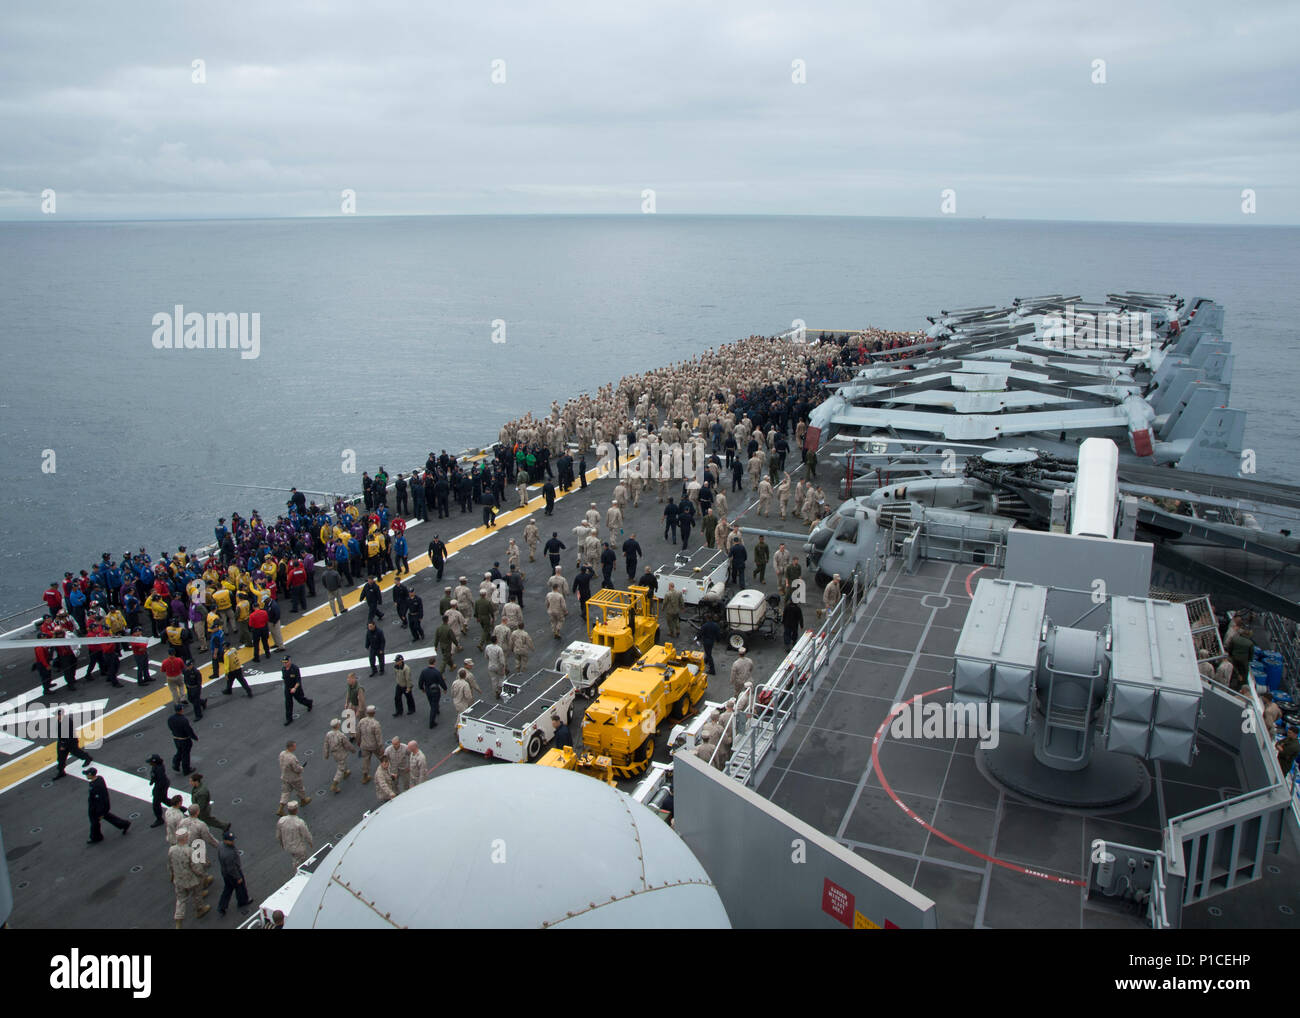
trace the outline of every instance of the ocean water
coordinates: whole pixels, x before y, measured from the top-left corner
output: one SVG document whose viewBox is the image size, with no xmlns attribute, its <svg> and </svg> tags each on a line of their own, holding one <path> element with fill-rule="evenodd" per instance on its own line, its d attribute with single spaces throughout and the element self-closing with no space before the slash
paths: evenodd
<svg viewBox="0 0 1300 1018">
<path fill-rule="evenodd" d="M 279 510 L 288 494 L 229 485 L 356 492 L 362 470 L 405 471 L 421 465 L 430 450 L 458 450 L 493 440 L 502 421 L 641 370 L 657 367 L 756 332 L 771 334 L 802 318 L 811 329 L 920 328 L 938 310 L 1058 291 L 1100 300 L 1110 290 L 1134 289 L 1214 298 L 1226 306 L 1225 332 L 1237 355 L 1232 405 L 1250 410 L 1247 436 L 1262 478 L 1300 482 L 1299 343 L 1297 329 L 1300 228 L 817 217 L 647 217 L 438 217 L 115 223 L 48 222 L 0 225 L 0 313 L 4 360 L 0 398 L 0 615 L 33 605 L 49 580 L 91 564 L 103 551 L 205 544 L 218 515 Z M 185 311 L 260 314 L 260 354 L 249 360 L 230 350 L 155 350 L 155 314 Z M 356 474 L 343 472 L 354 453 Z"/>
</svg>

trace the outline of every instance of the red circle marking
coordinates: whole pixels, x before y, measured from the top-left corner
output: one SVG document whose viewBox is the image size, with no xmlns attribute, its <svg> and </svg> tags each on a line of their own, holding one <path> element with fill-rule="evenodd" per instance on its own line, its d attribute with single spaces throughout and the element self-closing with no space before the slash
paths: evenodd
<svg viewBox="0 0 1300 1018">
<path fill-rule="evenodd" d="M 890 712 L 875 734 L 872 744 L 872 761 L 874 771 L 883 788 L 895 804 L 911 819 L 932 834 L 957 848 L 986 862 L 1025 875 L 1070 886 L 1085 887 L 1086 882 L 1034 870 L 988 855 L 958 841 L 932 826 L 918 815 L 898 797 L 886 779 L 880 766 L 878 752 L 881 739 L 892 721 L 906 705 L 920 700 L 926 696 L 949 690 L 952 686 L 945 686 L 920 693 Z"/>
<path fill-rule="evenodd" d="M 430 774 L 448 760 L 458 750 L 454 750 L 450 751 L 441 759 L 429 769 L 428 773 Z M 459 749 L 458 745 L 457 749 Z"/>
<path fill-rule="evenodd" d="M 971 589 L 971 579 L 988 566 L 979 566 L 970 573 L 968 575 L 965 580 L 965 587 L 968 597 L 974 597 Z"/>
</svg>

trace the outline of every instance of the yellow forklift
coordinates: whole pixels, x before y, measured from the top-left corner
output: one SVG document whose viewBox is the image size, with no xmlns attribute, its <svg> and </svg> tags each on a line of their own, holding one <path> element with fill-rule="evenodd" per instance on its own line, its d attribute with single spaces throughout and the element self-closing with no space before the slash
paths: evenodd
<svg viewBox="0 0 1300 1018">
<path fill-rule="evenodd" d="M 657 643 L 659 600 L 651 595 L 649 588 L 635 585 L 625 590 L 605 588 L 592 595 L 586 602 L 586 619 L 589 643 L 609 647 L 615 658 L 624 653 L 633 658 L 643 656 Z"/>
</svg>

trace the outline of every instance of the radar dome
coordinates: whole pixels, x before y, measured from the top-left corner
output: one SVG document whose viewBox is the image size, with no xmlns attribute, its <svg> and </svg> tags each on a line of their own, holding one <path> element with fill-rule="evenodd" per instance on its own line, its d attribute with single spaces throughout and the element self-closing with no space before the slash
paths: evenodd
<svg viewBox="0 0 1300 1018">
<path fill-rule="evenodd" d="M 728 928 L 730 923 L 713 883 L 683 840 L 655 814 L 623 792 L 589 776 L 550 767 L 500 764 L 463 770 L 414 787 L 376 810 L 337 842 L 315 870 L 287 917 L 286 928 Z"/>
</svg>

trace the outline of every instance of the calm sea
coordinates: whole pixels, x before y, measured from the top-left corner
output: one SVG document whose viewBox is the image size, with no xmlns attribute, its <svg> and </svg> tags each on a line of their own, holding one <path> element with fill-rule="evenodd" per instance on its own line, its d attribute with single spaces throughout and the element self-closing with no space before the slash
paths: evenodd
<svg viewBox="0 0 1300 1018">
<path fill-rule="evenodd" d="M 228 487 L 235 484 L 357 491 L 360 470 L 386 466 L 391 474 L 420 465 L 431 449 L 457 450 L 493 439 L 501 421 L 639 370 L 656 367 L 755 332 L 773 333 L 802 318 L 811 328 L 920 328 L 940 308 L 1004 302 L 1017 296 L 1068 291 L 1099 300 L 1109 290 L 1132 289 L 1213 297 L 1227 308 L 1226 331 L 1236 354 L 1233 405 L 1251 410 L 1247 443 L 1257 450 L 1260 477 L 1300 481 L 1300 417 L 1295 410 L 1300 229 L 1279 228 L 795 217 L 436 217 L 247 221 L 0 224 L 0 321 L 4 337 L 4 380 L 0 389 L 0 614 L 33 605 L 48 582 L 109 552 L 204 544 L 218 515 L 281 508 L 285 494 Z M 260 357 L 245 360 L 233 351 L 159 351 L 151 343 L 154 316 L 180 305 L 188 312 L 260 313 Z M 356 454 L 356 475 L 342 472 L 348 450 Z"/>
</svg>

